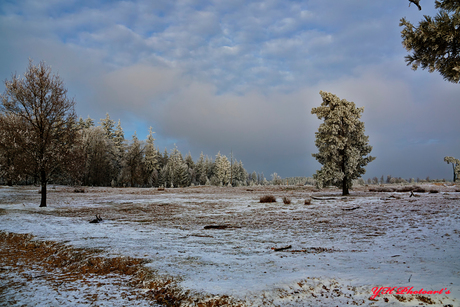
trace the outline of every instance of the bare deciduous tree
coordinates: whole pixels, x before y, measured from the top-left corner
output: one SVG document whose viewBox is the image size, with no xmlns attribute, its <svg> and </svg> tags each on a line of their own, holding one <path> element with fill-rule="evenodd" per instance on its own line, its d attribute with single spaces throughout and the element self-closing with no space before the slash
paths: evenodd
<svg viewBox="0 0 460 307">
<path fill-rule="evenodd" d="M 51 73 L 51 68 L 42 62 L 35 66 L 30 59 L 28 68 L 22 79 L 14 74 L 11 81 L 5 80 L 5 91 L 1 98 L 2 102 L 1 107 L 2 116 L 12 116 L 17 117 L 21 124 L 14 129 L 10 129 L 6 133 L 11 133 L 14 140 L 14 145 L 19 147 L 27 158 L 29 164 L 25 166 L 25 171 L 34 175 L 38 175 L 41 185 L 41 200 L 40 207 L 46 207 L 46 187 L 50 176 L 57 171 L 61 171 L 73 163 L 70 155 L 74 143 L 78 136 L 78 129 L 76 123 L 76 117 L 74 109 L 75 100 L 67 98 L 67 91 L 64 87 L 64 83 L 59 76 Z"/>
</svg>

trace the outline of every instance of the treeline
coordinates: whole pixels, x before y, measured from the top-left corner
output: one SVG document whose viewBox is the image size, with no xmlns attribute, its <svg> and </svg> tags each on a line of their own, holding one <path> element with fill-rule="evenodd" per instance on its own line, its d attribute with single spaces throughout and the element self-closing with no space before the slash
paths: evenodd
<svg viewBox="0 0 460 307">
<path fill-rule="evenodd" d="M 107 112 L 106 118 L 100 120 L 100 125 L 96 126 L 94 120 L 88 117 L 85 121 L 81 116 L 76 125 L 79 136 L 72 149 L 72 166 L 52 173 L 49 182 L 60 184 L 67 184 L 91 186 L 132 187 L 185 187 L 193 185 L 239 186 L 255 184 L 258 179 L 247 173 L 243 166 L 242 161 L 236 161 L 218 153 L 214 159 L 201 153 L 198 160 L 194 161 L 190 153 L 184 157 L 176 146 L 169 152 L 165 149 L 162 153 L 154 144 L 153 132 L 151 127 L 146 141 L 139 140 L 135 132 L 131 140 L 126 140 L 119 120 L 116 125 Z M 27 163 L 26 160 L 5 159 L 12 151 L 5 147 L 0 147 L 0 177 L 4 184 L 35 184 L 39 181 L 39 177 L 22 172 L 21 162 Z"/>
</svg>

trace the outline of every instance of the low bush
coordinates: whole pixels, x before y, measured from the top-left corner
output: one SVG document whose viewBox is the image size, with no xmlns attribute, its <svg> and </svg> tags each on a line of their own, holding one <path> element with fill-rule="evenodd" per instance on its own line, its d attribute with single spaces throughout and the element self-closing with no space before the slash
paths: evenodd
<svg viewBox="0 0 460 307">
<path fill-rule="evenodd" d="M 276 202 L 276 200 L 275 196 L 271 195 L 264 195 L 266 196 L 261 196 L 260 199 L 260 203 L 269 203 Z"/>
<path fill-rule="evenodd" d="M 283 196 L 283 203 L 286 204 L 291 204 L 291 199 L 285 196 L 284 198 Z"/>
</svg>

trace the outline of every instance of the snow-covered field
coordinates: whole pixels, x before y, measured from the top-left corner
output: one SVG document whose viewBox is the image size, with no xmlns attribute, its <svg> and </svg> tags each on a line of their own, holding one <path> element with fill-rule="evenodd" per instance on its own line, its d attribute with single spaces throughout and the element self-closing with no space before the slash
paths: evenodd
<svg viewBox="0 0 460 307">
<path fill-rule="evenodd" d="M 457 186 L 424 186 L 427 190 L 436 189 L 440 193 L 415 193 L 416 197 L 410 197 L 410 192 L 368 192 L 366 187 L 354 190 L 348 198 L 341 198 L 338 189 L 316 191 L 308 187 L 243 187 L 239 188 L 195 187 L 162 191 L 151 189 L 85 188 L 85 193 L 75 193 L 72 187 L 49 187 L 47 208 L 38 208 L 40 196 L 36 187 L 0 187 L 0 231 L 33 234 L 37 240 L 51 240 L 78 248 L 94 248 L 102 250 L 105 257 L 126 256 L 147 259 L 149 267 L 162 277 L 171 276 L 180 282 L 180 286 L 196 294 L 226 295 L 247 306 L 341 306 L 349 304 L 367 306 L 418 306 L 432 303 L 431 306 L 460 306 L 460 193 Z M 121 295 L 127 286 L 122 277 L 104 276 L 98 289 L 85 289 L 85 284 L 77 280 L 52 286 L 39 278 L 24 279 L 24 273 L 3 266 L 0 281 L 0 302 L 14 302 L 18 306 L 80 306 L 94 304 L 99 306 L 148 305 L 140 300 L 131 300 L 129 295 Z M 375 287 L 413 287 L 412 291 L 443 291 L 443 294 L 400 295 L 388 294 L 369 300 Z M 268 194 L 276 195 L 277 203 L 259 203 L 259 197 Z M 97 214 L 102 217 L 103 223 L 89 223 Z M 284 195 L 292 199 L 291 204 L 283 204 Z M 40 274 L 38 270 L 25 272 L 31 276 Z M 312 195 L 320 198 L 304 204 Z M 211 225 L 221 227 L 204 229 Z"/>
</svg>

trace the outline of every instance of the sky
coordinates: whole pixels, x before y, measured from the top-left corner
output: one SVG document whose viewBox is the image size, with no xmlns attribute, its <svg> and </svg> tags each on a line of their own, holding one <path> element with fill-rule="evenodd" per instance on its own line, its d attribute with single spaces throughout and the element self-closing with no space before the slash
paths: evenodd
<svg viewBox="0 0 460 307">
<path fill-rule="evenodd" d="M 146 139 L 150 126 L 155 132 L 156 146 L 169 151 L 176 145 L 184 155 L 189 151 L 196 160 L 201 152 L 213 158 L 218 153 L 241 160 L 248 172 L 263 173 L 267 179 L 275 172 L 282 177 L 311 176 L 322 167 L 310 154 L 317 152 L 315 134 L 321 122 L 310 111 L 321 104 L 320 90 L 330 92 L 365 109 L 362 117 L 375 160 L 368 165 L 364 178 L 386 176 L 409 178 L 452 178 L 452 167 L 443 161 L 444 156 L 460 157 L 460 84 L 445 82 L 439 73 L 422 70 L 412 71 L 403 60 L 407 52 L 401 44 L 399 21 L 404 16 L 415 25 L 426 15 L 435 16 L 434 1 L 423 0 L 421 12 L 406 0 L 317 0 L 305 1 L 273 0 L 257 1 L 225 0 L 85 1 L 33 0 L 17 1 L 1 0 L 0 5 L 0 80 L 11 79 L 13 73 L 23 75 L 31 58 L 37 64 L 44 60 L 63 80 L 70 96 L 76 100 L 76 113 L 83 118 L 92 117 L 97 124 L 108 113 L 113 120 L 120 121 L 128 140 L 135 132 L 140 139 Z M 0 91 L 5 91 L 2 81 Z"/>
</svg>

